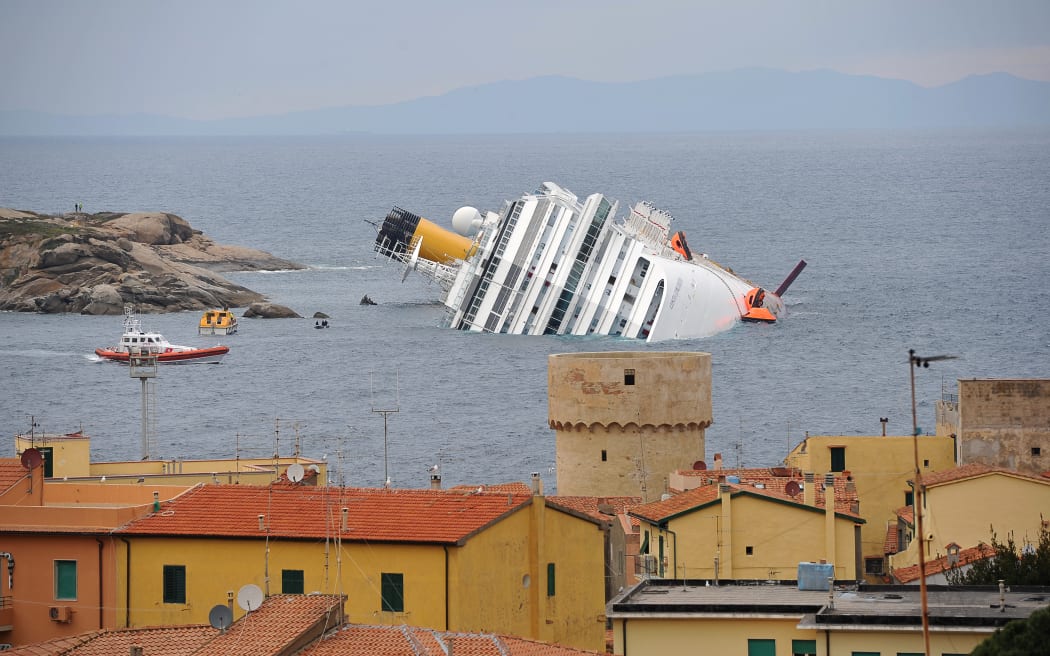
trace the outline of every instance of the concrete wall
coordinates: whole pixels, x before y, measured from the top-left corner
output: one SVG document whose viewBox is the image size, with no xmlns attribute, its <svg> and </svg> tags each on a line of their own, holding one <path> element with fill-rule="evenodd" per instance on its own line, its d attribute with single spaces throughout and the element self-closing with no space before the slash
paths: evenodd
<svg viewBox="0 0 1050 656">
<path fill-rule="evenodd" d="M 1050 470 L 1050 379 L 959 380 L 959 410 L 960 464 L 978 463 L 1037 474 Z"/>
<path fill-rule="evenodd" d="M 550 355 L 548 369 L 549 426 L 556 431 L 556 460 L 558 493 L 564 495 L 605 496 L 641 496 L 645 502 L 657 500 L 665 490 L 669 473 L 678 469 L 690 469 L 695 461 L 704 459 L 704 430 L 712 422 L 710 354 L 681 352 L 606 352 Z"/>
</svg>

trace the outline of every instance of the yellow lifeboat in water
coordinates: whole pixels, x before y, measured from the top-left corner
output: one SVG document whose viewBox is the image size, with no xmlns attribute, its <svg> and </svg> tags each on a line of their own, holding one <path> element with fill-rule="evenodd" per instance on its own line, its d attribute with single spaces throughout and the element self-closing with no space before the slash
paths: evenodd
<svg viewBox="0 0 1050 656">
<path fill-rule="evenodd" d="M 236 316 L 226 308 L 221 310 L 209 310 L 204 313 L 200 319 L 198 331 L 200 335 L 229 335 L 237 332 L 238 324 Z"/>
</svg>

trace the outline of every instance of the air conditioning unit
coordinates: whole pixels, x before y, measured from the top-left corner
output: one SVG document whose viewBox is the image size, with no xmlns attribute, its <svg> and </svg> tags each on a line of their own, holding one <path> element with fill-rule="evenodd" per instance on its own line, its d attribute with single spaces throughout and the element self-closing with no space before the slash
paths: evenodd
<svg viewBox="0 0 1050 656">
<path fill-rule="evenodd" d="M 656 556 L 652 554 L 641 554 L 637 562 L 639 563 L 639 571 L 638 573 L 646 575 L 654 575 L 658 574 L 658 562 Z"/>
<path fill-rule="evenodd" d="M 71 622 L 73 612 L 71 606 L 53 606 L 49 608 L 49 616 L 52 621 L 66 623 Z"/>
</svg>

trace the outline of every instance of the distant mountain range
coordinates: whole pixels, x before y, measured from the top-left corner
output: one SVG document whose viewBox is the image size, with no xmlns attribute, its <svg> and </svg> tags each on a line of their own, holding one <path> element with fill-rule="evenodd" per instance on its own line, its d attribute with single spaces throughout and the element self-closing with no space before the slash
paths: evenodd
<svg viewBox="0 0 1050 656">
<path fill-rule="evenodd" d="M 370 134 L 461 134 L 669 132 L 747 130 L 998 127 L 1050 126 L 1050 82 L 1025 80 L 1005 73 L 977 75 L 936 88 L 925 88 L 906 81 L 825 71 L 791 72 L 767 69 L 744 69 L 726 72 L 679 76 L 624 83 L 602 83 L 557 76 L 498 82 L 455 90 L 442 95 L 380 106 L 351 106 L 256 117 L 201 121 L 146 114 L 89 116 L 21 111 L 0 111 L 0 136 L 271 135 Z"/>
</svg>

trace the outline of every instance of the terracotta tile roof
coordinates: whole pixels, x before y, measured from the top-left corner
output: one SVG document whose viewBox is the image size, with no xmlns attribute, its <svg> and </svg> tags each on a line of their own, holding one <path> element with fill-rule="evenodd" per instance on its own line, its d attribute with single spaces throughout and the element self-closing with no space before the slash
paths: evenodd
<svg viewBox="0 0 1050 656">
<path fill-rule="evenodd" d="M 898 527 L 895 525 L 889 525 L 886 532 L 883 551 L 884 555 L 890 555 L 898 553 Z"/>
<path fill-rule="evenodd" d="M 341 531 L 343 507 L 347 509 L 347 530 L 341 532 L 341 539 L 387 542 L 460 544 L 480 529 L 531 503 L 533 495 L 508 492 L 470 492 L 458 490 L 418 490 L 367 488 L 265 487 L 230 485 L 202 485 L 164 504 L 162 510 L 132 522 L 114 532 L 126 535 L 231 537 L 279 537 L 287 539 L 323 539 Z M 264 528 L 260 529 L 260 514 Z"/>
<path fill-rule="evenodd" d="M 978 463 L 971 463 L 946 470 L 922 475 L 922 482 L 927 487 L 949 483 L 991 474 L 1003 474 L 1018 478 L 1022 478 L 1046 484 L 1050 484 L 1044 477 L 1024 473 L 1000 467 L 993 467 Z"/>
<path fill-rule="evenodd" d="M 973 547 L 958 552 L 958 563 L 955 567 L 961 567 L 995 555 L 995 549 L 989 545 L 983 543 Z M 918 581 L 920 577 L 918 564 L 911 566 L 893 569 L 891 573 L 894 579 L 903 584 Z M 953 567 L 949 563 L 949 557 L 945 555 L 925 562 L 925 569 L 927 577 L 944 573 Z"/>
<path fill-rule="evenodd" d="M 511 482 L 507 483 L 486 485 L 460 485 L 447 488 L 451 491 L 462 492 L 476 492 L 479 488 L 484 492 L 489 492 L 506 494 L 509 493 L 517 495 L 532 495 L 533 493 L 530 486 L 521 482 Z"/>
<path fill-rule="evenodd" d="M 631 510 L 631 514 L 655 522 L 659 522 L 678 514 L 713 502 L 719 498 L 718 484 L 701 486 L 688 491 L 672 495 L 669 499 L 638 506 Z M 743 493 L 766 497 L 780 501 L 802 506 L 804 495 L 800 492 L 794 496 L 787 494 L 787 485 L 789 481 L 804 482 L 805 479 L 777 476 L 768 478 L 740 478 L 740 483 L 726 483 L 732 490 L 733 495 Z M 859 499 L 854 485 L 844 477 L 837 476 L 834 483 L 835 495 L 835 513 L 851 517 L 859 521 L 864 521 L 859 512 Z M 825 502 L 824 483 L 818 480 L 815 484 L 814 506 L 823 510 Z"/>
<path fill-rule="evenodd" d="M 910 506 L 902 506 L 895 511 L 895 515 L 909 526 L 914 526 L 914 511 L 913 507 L 909 505 Z"/>
<path fill-rule="evenodd" d="M 632 508 L 641 504 L 641 497 L 604 497 L 582 496 L 550 496 L 545 499 L 549 505 L 566 509 L 584 515 L 601 522 L 610 522 L 618 515 L 622 515 L 626 513 Z M 601 512 L 606 509 L 611 512 Z"/>
<path fill-rule="evenodd" d="M 200 647 L 219 634 L 218 630 L 206 625 L 190 625 L 174 627 L 159 627 L 97 631 L 19 647 L 5 652 L 14 656 L 108 656 L 129 654 L 132 646 L 142 646 L 144 655 L 153 656 L 182 656 L 195 653 Z"/>
<path fill-rule="evenodd" d="M 343 624 L 343 609 L 345 597 L 338 595 L 275 595 L 266 599 L 259 609 L 247 614 L 235 623 L 224 633 L 219 635 L 198 651 L 193 652 L 193 656 L 265 656 L 271 654 L 294 653 L 304 646 L 317 640 L 325 633 Z M 148 649 L 143 656 L 152 656 Z"/>
<path fill-rule="evenodd" d="M 28 474 L 28 470 L 22 466 L 20 458 L 0 458 L 0 492 L 8 490 L 13 485 L 22 479 Z"/>
<path fill-rule="evenodd" d="M 418 627 L 346 625 L 339 631 L 326 637 L 319 643 L 301 652 L 303 656 L 446 656 L 451 653 L 457 656 L 575 656 L 599 654 L 515 637 L 489 634 L 475 634 L 443 632 Z"/>
</svg>

